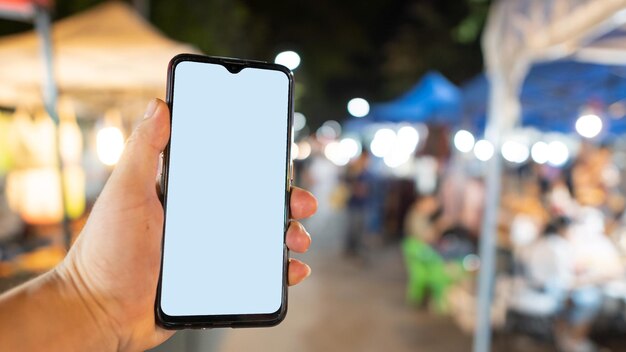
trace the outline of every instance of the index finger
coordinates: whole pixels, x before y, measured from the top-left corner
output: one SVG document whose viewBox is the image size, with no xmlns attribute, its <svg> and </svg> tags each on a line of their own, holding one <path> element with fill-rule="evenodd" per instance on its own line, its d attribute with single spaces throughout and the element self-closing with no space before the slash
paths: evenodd
<svg viewBox="0 0 626 352">
<path fill-rule="evenodd" d="M 315 197 L 309 192 L 303 189 L 296 187 L 292 187 L 291 191 L 290 202 L 290 206 L 291 218 L 295 219 L 299 219 L 306 218 L 312 216 L 316 212 L 317 208 L 317 201 Z"/>
</svg>

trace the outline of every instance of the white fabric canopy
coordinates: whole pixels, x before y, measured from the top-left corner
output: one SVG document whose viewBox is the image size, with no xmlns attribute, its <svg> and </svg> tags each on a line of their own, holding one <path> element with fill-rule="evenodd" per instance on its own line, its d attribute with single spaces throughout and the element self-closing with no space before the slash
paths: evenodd
<svg viewBox="0 0 626 352">
<path fill-rule="evenodd" d="M 609 65 L 626 65 L 626 25 L 625 25 L 603 37 L 599 38 L 596 40 L 581 48 L 576 52 L 573 55 L 576 60 L 580 61 L 604 64 Z"/>
<path fill-rule="evenodd" d="M 193 47 L 168 39 L 141 17 L 127 4 L 119 2 L 108 2 L 71 17 L 55 22 L 52 27 L 53 56 L 54 74 L 61 95 L 78 96 L 82 99 L 103 98 L 93 93 L 151 96 L 163 97 L 165 90 L 167 64 L 174 55 L 183 52 L 198 52 Z M 45 75 L 43 58 L 40 49 L 40 39 L 35 31 L 0 38 L 0 105 L 8 106 L 27 105 L 39 105 L 43 103 L 41 95 Z"/>
<path fill-rule="evenodd" d="M 626 32 L 622 29 L 626 22 L 626 0 L 500 0 L 493 3 L 483 38 L 483 51 L 490 88 L 488 108 L 488 119 L 485 136 L 494 146 L 496 151 L 500 150 L 503 136 L 518 124 L 520 113 L 519 95 L 525 78 L 532 64 L 536 62 L 554 60 L 569 56 L 578 60 L 608 64 L 626 65 Z M 498 152 L 489 162 L 486 178 L 487 185 L 485 209 L 480 244 L 481 268 L 478 289 L 477 325 L 474 346 L 474 352 L 486 352 L 490 350 L 490 309 L 493 281 L 495 274 L 495 257 L 496 231 L 501 183 L 500 179 L 502 162 Z"/>
</svg>

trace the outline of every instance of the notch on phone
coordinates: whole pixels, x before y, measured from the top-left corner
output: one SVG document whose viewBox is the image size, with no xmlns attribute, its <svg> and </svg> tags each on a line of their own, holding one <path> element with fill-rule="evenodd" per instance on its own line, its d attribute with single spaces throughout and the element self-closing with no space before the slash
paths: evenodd
<svg viewBox="0 0 626 352">
<path fill-rule="evenodd" d="M 224 62 L 224 67 L 231 73 L 236 74 L 243 70 L 246 66 L 244 63 L 236 63 Z"/>
</svg>

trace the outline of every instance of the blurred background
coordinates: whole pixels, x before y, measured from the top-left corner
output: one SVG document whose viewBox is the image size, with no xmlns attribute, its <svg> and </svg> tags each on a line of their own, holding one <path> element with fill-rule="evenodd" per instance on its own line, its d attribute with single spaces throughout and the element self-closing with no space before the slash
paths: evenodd
<svg viewBox="0 0 626 352">
<path fill-rule="evenodd" d="M 288 1 L 222 0 L 194 1 L 0 0 L 0 293 L 52 268 L 64 257 L 123 150 L 125 142 L 151 97 L 164 97 L 168 59 L 181 52 L 246 58 L 280 63 L 292 69 L 296 80 L 293 151 L 296 185 L 311 190 L 319 199 L 319 212 L 305 223 L 314 240 L 310 251 L 300 257 L 312 266 L 313 276 L 290 291 L 287 320 L 273 329 L 183 331 L 154 351 L 572 351 L 626 351 L 626 139 L 626 0 L 452 0 Z"/>
</svg>

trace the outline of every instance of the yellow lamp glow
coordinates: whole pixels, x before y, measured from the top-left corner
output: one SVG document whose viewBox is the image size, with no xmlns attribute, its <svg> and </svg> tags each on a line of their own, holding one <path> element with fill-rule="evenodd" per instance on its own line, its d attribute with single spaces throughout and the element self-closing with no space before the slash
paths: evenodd
<svg viewBox="0 0 626 352">
<path fill-rule="evenodd" d="M 20 215 L 25 222 L 36 225 L 59 223 L 63 218 L 63 206 L 61 194 L 62 179 L 58 169 L 55 140 L 59 138 L 59 150 L 64 163 L 63 178 L 65 207 L 66 213 L 70 218 L 78 218 L 85 210 L 85 175 L 80 165 L 82 157 L 82 135 L 73 113 L 66 104 L 65 112 L 61 115 L 61 119 L 58 135 L 54 124 L 44 111 L 39 111 L 33 121 L 24 109 L 18 109 L 14 117 L 11 127 L 11 151 L 16 161 L 14 169 L 7 175 L 6 186 L 7 198 L 11 209 Z"/>
<path fill-rule="evenodd" d="M 12 168 L 13 164 L 10 145 L 10 129 L 11 123 L 10 116 L 0 113 L 0 175 L 2 175 Z"/>
<path fill-rule="evenodd" d="M 63 217 L 63 213 L 60 188 L 61 182 L 59 172 L 55 169 L 51 167 L 43 167 L 41 168 L 15 171 L 8 174 L 6 182 L 7 197 L 10 208 L 21 215 L 24 221 L 30 224 L 49 224 L 58 223 Z"/>
<path fill-rule="evenodd" d="M 64 192 L 65 196 L 64 198 L 66 211 L 66 215 L 71 219 L 77 219 L 82 215 L 85 209 L 85 198 L 86 178 L 84 170 L 80 166 L 74 165 L 66 166 L 63 171 Z"/>
</svg>

